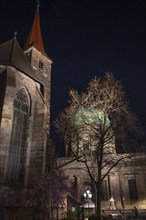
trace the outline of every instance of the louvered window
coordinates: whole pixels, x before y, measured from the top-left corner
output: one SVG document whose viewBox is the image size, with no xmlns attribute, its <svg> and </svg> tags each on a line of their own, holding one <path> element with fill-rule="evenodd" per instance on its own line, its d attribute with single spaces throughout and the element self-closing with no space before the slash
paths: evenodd
<svg viewBox="0 0 146 220">
<path fill-rule="evenodd" d="M 44 69 L 44 64 L 41 59 L 39 62 L 39 69 L 42 70 Z"/>
</svg>

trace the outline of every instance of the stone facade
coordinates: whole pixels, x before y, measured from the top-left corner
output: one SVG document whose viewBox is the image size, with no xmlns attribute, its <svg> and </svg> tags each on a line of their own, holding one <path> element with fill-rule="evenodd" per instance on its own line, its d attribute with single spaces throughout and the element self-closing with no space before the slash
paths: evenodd
<svg viewBox="0 0 146 220">
<path fill-rule="evenodd" d="M 32 56 L 32 64 L 35 63 L 35 71 L 34 75 L 38 81 L 34 80 L 33 77 L 31 78 L 24 73 L 11 66 L 6 67 L 1 65 L 1 72 L 5 71 L 7 82 L 6 84 L 5 95 L 3 103 L 1 122 L 1 128 L 0 137 L 1 143 L 0 147 L 1 163 L 1 176 L 3 176 L 2 180 L 4 181 L 7 171 L 7 165 L 11 135 L 12 135 L 12 128 L 14 128 L 14 101 L 18 92 L 21 91 L 27 96 L 28 106 L 28 110 L 26 118 L 27 122 L 26 123 L 25 137 L 23 153 L 23 158 L 24 174 L 23 176 L 25 185 L 28 185 L 28 180 L 31 175 L 30 173 L 34 173 L 34 171 L 38 166 L 41 170 L 45 169 L 46 157 L 45 153 L 46 149 L 46 136 L 45 129 L 49 134 L 50 120 L 50 92 L 51 64 L 50 60 L 45 57 L 39 53 L 39 55 L 34 58 Z M 43 60 L 45 66 L 50 66 L 43 69 L 44 73 L 39 69 L 38 64 L 40 60 Z M 18 129 L 22 129 L 21 125 Z M 42 83 L 41 85 L 39 81 Z"/>
<path fill-rule="evenodd" d="M 146 210 L 146 153 L 119 153 L 117 149 L 116 137 L 109 120 L 102 111 L 94 108 L 88 108 L 85 107 L 77 110 L 72 120 L 70 120 L 68 128 L 65 133 L 66 157 L 60 158 L 57 161 L 57 167 L 63 171 L 70 179 L 69 183 L 72 190 L 70 196 L 78 205 L 88 201 L 84 200 L 84 195 L 88 188 L 92 193 L 92 201 L 99 207 L 98 199 L 101 195 L 101 209 L 108 212 L 122 210 L 126 211 L 131 210 L 136 207 L 140 210 Z M 74 202 L 72 206 L 76 203 Z"/>
<path fill-rule="evenodd" d="M 15 194 L 15 196 L 11 196 L 5 192 L 5 202 L 0 200 L 0 206 L 7 207 L 9 219 L 20 219 L 31 218 L 30 211 L 27 209 L 27 214 L 22 211 L 26 201 L 26 196 L 31 185 L 33 176 L 37 173 L 45 172 L 48 159 L 47 145 L 50 129 L 50 107 L 51 85 L 51 68 L 52 60 L 42 51 L 38 49 L 37 45 L 30 45 L 23 51 L 20 46 L 15 37 L 13 39 L 1 45 L 0 46 L 0 188 L 0 193 L 2 192 L 1 188 L 5 190 L 9 186 Z M 1 207 L 0 209 L 0 216 L 1 214 Z"/>
<path fill-rule="evenodd" d="M 124 208 L 126 212 L 131 212 L 134 206 L 136 206 L 140 212 L 146 211 L 146 154 L 137 154 L 130 162 L 125 160 L 121 161 L 116 167 L 112 169 L 110 173 L 105 177 L 103 186 L 102 187 L 101 208 L 106 212 L 123 210 Z M 88 189 L 90 189 L 92 196 L 92 200 L 95 204 L 95 188 L 91 181 L 90 177 L 84 164 L 84 163 L 80 162 L 76 160 L 72 157 L 62 157 L 64 158 L 59 158 L 57 162 L 57 166 L 63 171 L 65 175 L 69 176 L 70 181 L 69 182 L 70 186 L 72 189 L 70 194 L 71 198 L 81 204 L 82 203 L 81 199 L 84 192 Z M 91 173 L 96 177 L 97 173 L 97 168 L 92 166 L 92 162 L 88 162 L 90 169 Z M 114 209 L 112 206 L 110 200 L 112 197 L 114 200 Z M 71 205 L 74 206 L 74 204 Z"/>
</svg>

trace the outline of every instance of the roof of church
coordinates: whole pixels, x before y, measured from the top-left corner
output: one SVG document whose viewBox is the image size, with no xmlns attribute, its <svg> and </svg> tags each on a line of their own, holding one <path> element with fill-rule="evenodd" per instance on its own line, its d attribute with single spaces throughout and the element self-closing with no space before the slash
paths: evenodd
<svg viewBox="0 0 146 220">
<path fill-rule="evenodd" d="M 25 50 L 33 46 L 42 53 L 46 56 L 48 57 L 45 51 L 44 45 L 42 37 L 41 29 L 40 24 L 40 19 L 39 6 L 37 6 L 37 8 L 34 19 L 31 30 L 28 37 L 24 47 L 24 51 Z"/>
<path fill-rule="evenodd" d="M 34 80 L 40 83 L 42 83 L 37 79 L 35 78 L 33 70 L 22 49 L 21 48 L 15 36 L 14 38 L 8 41 L 7 42 L 0 45 L 0 65 L 6 65 L 11 66 L 22 72 L 27 75 Z"/>
<path fill-rule="evenodd" d="M 1 45 L 0 46 L 0 64 L 5 65 L 9 65 L 14 67 L 25 73 L 33 75 L 33 71 L 30 64 L 27 59 L 17 40 L 15 36 L 14 38 Z"/>
</svg>

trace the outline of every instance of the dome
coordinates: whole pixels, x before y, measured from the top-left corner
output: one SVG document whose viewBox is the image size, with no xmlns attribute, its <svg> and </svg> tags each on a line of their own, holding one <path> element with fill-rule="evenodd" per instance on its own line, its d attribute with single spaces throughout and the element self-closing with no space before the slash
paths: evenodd
<svg viewBox="0 0 146 220">
<path fill-rule="evenodd" d="M 110 124 L 110 122 L 107 116 L 105 118 L 105 115 L 103 111 L 96 109 L 90 108 L 92 109 L 82 109 L 77 112 L 75 116 L 74 125 L 78 125 L 77 126 L 85 124 L 90 124 L 88 125 L 95 124 L 93 125 L 97 124 L 98 125 L 102 123 L 103 124 L 104 122 L 106 126 L 109 126 Z"/>
</svg>

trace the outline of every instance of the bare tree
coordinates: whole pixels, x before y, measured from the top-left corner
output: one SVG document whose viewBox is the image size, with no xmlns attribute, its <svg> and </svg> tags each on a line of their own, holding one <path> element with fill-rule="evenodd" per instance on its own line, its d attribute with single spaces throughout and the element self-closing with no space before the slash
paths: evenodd
<svg viewBox="0 0 146 220">
<path fill-rule="evenodd" d="M 135 151 L 136 147 L 139 143 L 142 132 L 139 122 L 134 114 L 130 110 L 125 97 L 125 93 L 120 81 L 115 79 L 112 73 L 106 73 L 103 78 L 95 78 L 91 80 L 87 88 L 87 92 L 79 94 L 78 91 L 71 89 L 69 93 L 70 98 L 69 105 L 54 123 L 58 133 L 62 136 L 65 142 L 66 150 L 66 154 L 74 156 L 79 162 L 83 162 L 90 177 L 92 182 L 93 182 L 96 190 L 96 214 L 99 219 L 101 212 L 101 184 L 104 179 L 111 171 L 114 168 L 123 160 L 129 160 L 135 155 L 131 152 Z M 127 150 L 121 154 L 117 153 L 116 148 L 116 142 L 120 147 L 119 152 L 124 150 L 120 148 L 125 148 Z M 93 170 L 94 167 L 97 171 L 96 176 Z M 83 156 L 79 159 L 79 155 Z"/>
</svg>

